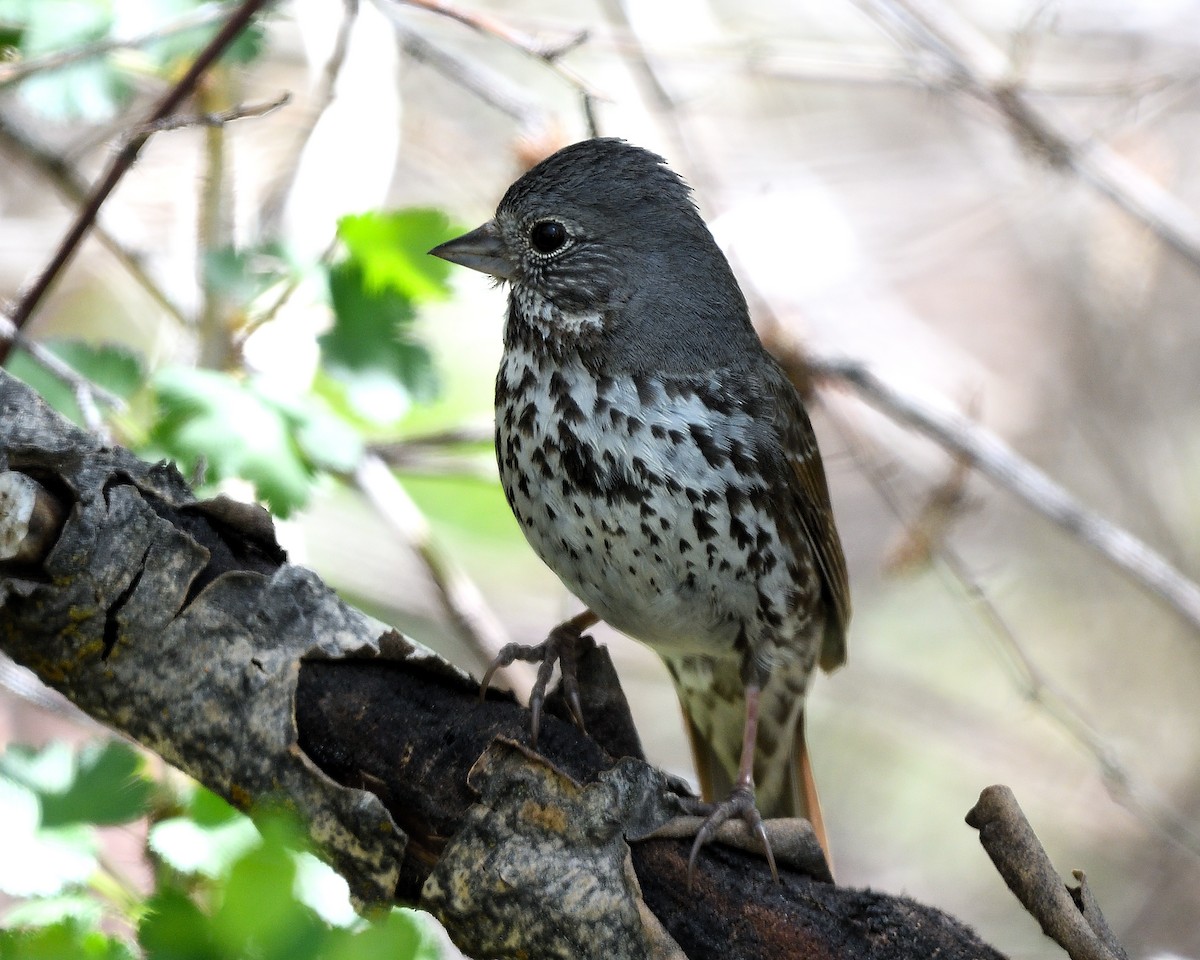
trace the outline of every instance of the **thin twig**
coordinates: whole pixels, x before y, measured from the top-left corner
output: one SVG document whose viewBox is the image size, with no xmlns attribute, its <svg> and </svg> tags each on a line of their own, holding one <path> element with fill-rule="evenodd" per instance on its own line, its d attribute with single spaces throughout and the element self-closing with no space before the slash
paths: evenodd
<svg viewBox="0 0 1200 960">
<path fill-rule="evenodd" d="M 886 385 L 857 360 L 805 359 L 814 375 L 850 385 L 863 399 L 893 419 L 915 429 L 957 456 L 1110 562 L 1123 573 L 1165 601 L 1194 630 L 1200 632 L 1200 587 L 1145 543 L 1082 504 L 1063 487 L 1010 448 L 994 434 L 960 416 L 939 411 Z"/>
<path fill-rule="evenodd" d="M 497 477 L 492 447 L 494 432 L 492 428 L 463 428 L 370 445 L 367 450 L 395 469 L 437 475 L 472 475 L 495 483 Z M 461 453 L 457 455 L 453 452 L 462 447 L 481 446 L 487 444 L 487 455 Z"/>
<path fill-rule="evenodd" d="M 0 113 L 0 144 L 19 156 L 52 185 L 62 197 L 74 204 L 84 203 L 89 189 L 86 182 L 76 169 L 61 156 L 38 142 Z M 98 221 L 93 227 L 96 240 L 110 252 L 121 265 L 158 306 L 182 327 L 187 327 L 189 321 L 183 310 L 148 273 L 142 256 L 128 248 L 105 224 Z"/>
<path fill-rule="evenodd" d="M 0 64 L 0 89 L 20 82 L 35 74 L 54 71 L 119 50 L 135 49 L 147 46 L 183 32 L 205 26 L 224 18 L 237 4 L 231 3 L 204 5 L 139 36 L 124 39 L 107 38 L 42 55 L 37 57 Z"/>
<path fill-rule="evenodd" d="M 228 146 L 223 125 L 217 124 L 204 128 L 202 170 L 199 182 L 196 271 L 201 298 L 196 327 L 199 342 L 198 366 L 214 370 L 227 370 L 239 365 L 233 344 L 232 317 L 240 307 L 233 303 L 226 286 L 213 275 L 210 265 L 218 254 L 232 249 L 234 241 L 233 212 L 233 187 L 228 166 Z M 197 91 L 196 100 L 201 108 L 209 107 L 223 92 L 225 84 L 209 84 Z M 176 117 L 167 117 L 161 122 L 172 122 Z"/>
<path fill-rule="evenodd" d="M 981 33 L 937 0 L 854 0 L 858 5 L 900 43 L 913 46 L 934 58 L 946 73 L 947 79 L 1002 115 L 1022 147 L 1054 169 L 1070 171 L 1136 219 L 1195 267 L 1200 269 L 1200 218 L 1163 187 L 1105 144 L 1091 140 L 1046 106 L 1034 104 L 1011 75 L 1010 60 Z"/>
<path fill-rule="evenodd" d="M 426 64 L 448 79 L 462 86 L 478 98 L 515 120 L 525 130 L 541 130 L 548 126 L 545 110 L 537 101 L 526 95 L 504 75 L 442 48 L 420 34 L 393 21 L 405 53 L 414 59 Z"/>
<path fill-rule="evenodd" d="M 425 566 L 437 590 L 444 609 L 451 620 L 486 661 L 492 661 L 510 639 L 499 619 L 488 606 L 477 586 L 437 545 L 425 517 L 385 463 L 374 454 L 366 454 L 353 475 L 355 484 L 402 540 L 412 548 Z M 526 664 L 515 664 L 500 671 L 519 694 L 526 695 L 532 686 L 533 670 Z"/>
<path fill-rule="evenodd" d="M 686 165 L 688 177 L 694 186 L 704 192 L 713 189 L 717 180 L 704 152 L 694 149 L 693 140 L 689 133 L 686 115 L 662 78 L 655 58 L 645 44 L 636 26 L 630 19 L 623 0 L 603 0 L 602 7 L 611 24 L 626 35 L 629 41 L 622 49 L 639 89 L 643 101 L 671 142 L 672 152 L 678 156 L 676 162 L 683 161 Z"/>
<path fill-rule="evenodd" d="M 1200 856 L 1200 838 L 1176 813 L 1161 810 L 1155 803 L 1148 801 L 1114 747 L 1103 738 L 1097 728 L 1063 690 L 1043 673 L 1026 651 L 1012 626 L 959 553 L 944 538 L 929 544 L 929 558 L 939 573 L 963 592 L 988 633 L 996 642 L 1022 696 L 1040 708 L 1082 749 L 1093 757 L 1112 797 L 1151 828 L 1192 855 Z M 867 451 L 865 440 L 844 418 L 833 416 L 833 422 L 857 467 L 869 481 L 887 507 L 903 523 L 908 519 L 890 480 L 876 458 Z M 956 457 L 955 474 L 968 465 Z"/>
<path fill-rule="evenodd" d="M 595 88 L 577 72 L 562 62 L 564 56 L 588 40 L 588 31 L 577 31 L 554 42 L 550 42 L 519 30 L 488 14 L 466 10 L 445 0 L 388 0 L 384 7 L 400 4 L 425 10 L 456 21 L 486 36 L 492 37 L 540 61 L 581 93 L 588 111 L 592 101 L 607 101 L 611 99 Z"/>
<path fill-rule="evenodd" d="M 17 331 L 21 330 L 40 304 L 50 288 L 72 258 L 97 216 L 105 201 L 134 162 L 150 135 L 142 134 L 131 138 L 116 154 L 57 249 L 49 264 L 30 287 L 21 295 L 10 317 Z M 222 54 L 249 23 L 271 0 L 245 0 L 200 53 L 187 71 L 160 100 L 145 122 L 153 123 L 171 115 L 194 89 L 200 77 Z M 0 342 L 0 366 L 6 360 L 11 348 L 11 340 L 6 343 Z"/>
<path fill-rule="evenodd" d="M 291 99 L 291 92 L 284 92 L 273 100 L 254 104 L 239 104 L 226 110 L 199 114 L 185 114 L 169 116 L 144 124 L 130 132 L 129 136 L 133 137 L 193 127 L 219 127 L 243 119 L 264 117 L 286 105 Z"/>
</svg>

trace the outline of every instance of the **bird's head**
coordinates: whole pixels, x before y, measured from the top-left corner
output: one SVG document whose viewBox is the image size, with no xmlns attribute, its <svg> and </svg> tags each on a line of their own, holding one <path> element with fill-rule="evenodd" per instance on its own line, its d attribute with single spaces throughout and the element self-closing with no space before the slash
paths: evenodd
<svg viewBox="0 0 1200 960">
<path fill-rule="evenodd" d="M 514 302 L 545 304 L 557 322 L 577 331 L 584 317 L 634 348 L 664 342 L 686 333 L 705 335 L 718 327 L 748 327 L 745 303 L 727 262 L 699 214 L 688 186 L 658 155 L 618 139 L 598 138 L 569 145 L 535 166 L 507 189 L 494 218 L 472 231 L 429 251 L 434 255 L 510 283 Z"/>
</svg>

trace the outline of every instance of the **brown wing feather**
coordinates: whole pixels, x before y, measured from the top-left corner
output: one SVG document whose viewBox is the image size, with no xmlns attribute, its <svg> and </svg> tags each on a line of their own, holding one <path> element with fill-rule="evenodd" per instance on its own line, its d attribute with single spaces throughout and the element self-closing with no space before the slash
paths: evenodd
<svg viewBox="0 0 1200 960">
<path fill-rule="evenodd" d="M 846 658 L 846 635 L 851 613 L 847 569 L 839 535 L 835 525 L 825 472 L 810 419 L 798 394 L 781 369 L 772 364 L 774 376 L 770 387 L 776 395 L 777 427 L 781 433 L 791 472 L 790 476 L 795 494 L 795 502 L 802 525 L 813 548 L 829 610 L 820 658 L 821 668 L 830 671 L 843 664 Z"/>
</svg>

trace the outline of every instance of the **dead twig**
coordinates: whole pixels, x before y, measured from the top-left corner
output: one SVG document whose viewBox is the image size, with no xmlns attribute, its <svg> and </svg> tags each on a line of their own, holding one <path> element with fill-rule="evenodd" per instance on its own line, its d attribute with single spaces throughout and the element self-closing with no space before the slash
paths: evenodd
<svg viewBox="0 0 1200 960">
<path fill-rule="evenodd" d="M 967 597 L 973 611 L 994 641 L 1022 696 L 1043 711 L 1079 747 L 1094 759 L 1111 796 L 1148 826 L 1193 855 L 1200 856 L 1200 839 L 1186 822 L 1173 811 L 1165 811 L 1150 800 L 1113 747 L 1060 686 L 1039 669 L 1009 621 L 956 549 L 947 541 L 948 528 L 965 498 L 968 465 L 961 456 L 955 458 L 948 478 L 936 487 L 921 509 L 916 520 L 910 522 L 886 471 L 866 447 L 866 441 L 843 418 L 834 416 L 833 421 L 854 462 L 895 516 L 907 527 L 906 540 L 918 539 L 917 550 L 925 550 L 922 557 Z M 936 514 L 933 532 L 927 537 L 919 531 L 931 504 Z M 916 559 L 915 550 L 904 559 Z"/>
<path fill-rule="evenodd" d="M 27 132 L 0 113 L 0 145 L 17 155 L 42 177 L 52 185 L 62 198 L 76 205 L 85 202 L 88 192 L 88 185 L 77 169 L 58 154 L 37 141 Z M 112 232 L 111 226 L 97 221 L 93 228 L 95 237 L 113 256 L 155 303 L 182 327 L 187 327 L 189 321 L 183 310 L 149 274 L 142 255 L 132 250 Z"/>
<path fill-rule="evenodd" d="M 25 350 L 34 361 L 70 387 L 88 430 L 94 434 L 106 436 L 107 432 L 99 407 L 99 403 L 115 410 L 125 410 L 125 402 L 118 396 L 80 374 L 68 364 L 47 348 L 22 336 L 9 318 L 0 313 L 0 348 L 9 348 L 15 344 Z"/>
<path fill-rule="evenodd" d="M 382 459 L 372 454 L 366 454 L 353 475 L 354 483 L 401 539 L 413 549 L 427 569 L 449 618 L 485 660 L 492 661 L 510 639 L 499 619 L 488 606 L 477 586 L 436 544 L 427 520 Z M 525 696 L 532 686 L 533 672 L 527 664 L 515 664 L 502 671 L 513 688 Z"/>
<path fill-rule="evenodd" d="M 193 127 L 219 127 L 243 119 L 264 117 L 277 110 L 291 101 L 291 92 L 284 92 L 273 100 L 254 104 L 240 104 L 225 110 L 198 114 L 185 114 L 169 116 L 147 122 L 129 133 L 129 137 L 147 136 L 157 133 Z"/>
<path fill-rule="evenodd" d="M 944 80 L 989 106 L 1005 119 L 1021 147 L 1056 170 L 1071 172 L 1143 224 L 1194 267 L 1200 269 L 1200 219 L 1168 191 L 1104 143 L 1092 140 L 1046 106 L 1033 103 L 1013 75 L 1010 59 L 977 30 L 937 0 L 855 0 L 859 7 L 900 43 L 917 49 L 927 59 L 932 58 L 944 73 Z"/>
<path fill-rule="evenodd" d="M 1018 454 L 992 433 L 960 416 L 939 411 L 886 385 L 858 361 L 805 358 L 813 375 L 849 385 L 859 396 L 891 418 L 927 436 L 1061 528 L 1110 562 L 1120 571 L 1166 602 L 1194 630 L 1200 633 L 1200 587 L 1148 545 L 1078 501 L 1067 490 Z"/>
<path fill-rule="evenodd" d="M 587 41 L 589 36 L 587 30 L 579 30 L 552 41 L 526 33 L 489 14 L 467 10 L 445 0 L 387 0 L 381 6 L 387 13 L 389 8 L 400 4 L 424 10 L 458 22 L 483 35 L 494 38 L 540 61 L 575 89 L 580 95 L 585 119 L 591 136 L 598 135 L 595 105 L 596 101 L 609 101 L 609 97 L 601 92 L 576 71 L 562 62 L 564 56 Z"/>
<path fill-rule="evenodd" d="M 429 66 L 446 78 L 462 86 L 479 99 L 517 121 L 523 130 L 538 131 L 550 126 L 545 111 L 540 104 L 523 92 L 504 75 L 442 48 L 417 32 L 393 22 L 405 53 L 414 59 Z"/>
<path fill-rule="evenodd" d="M 61 242 L 48 265 L 29 288 L 23 292 L 9 317 L 18 333 L 34 313 L 51 287 L 70 261 L 94 222 L 103 204 L 135 161 L 150 134 L 142 133 L 130 138 L 116 154 Z M 192 65 L 160 100 L 145 122 L 152 124 L 172 115 L 195 88 L 200 77 L 220 56 L 250 22 L 272 0 L 245 0 L 198 55 Z M 12 344 L 11 340 L 0 343 L 0 365 L 7 359 Z"/>
<path fill-rule="evenodd" d="M 1026 909 L 1040 924 L 1044 933 L 1062 947 L 1073 960 L 1128 960 L 1128 955 L 1113 934 L 1088 887 L 1082 871 L 1072 871 L 1080 887 L 1069 888 L 1062 882 L 1010 789 L 1004 785 L 987 787 L 965 819 L 968 825 L 978 830 L 981 843 L 1010 889 Z"/>
</svg>

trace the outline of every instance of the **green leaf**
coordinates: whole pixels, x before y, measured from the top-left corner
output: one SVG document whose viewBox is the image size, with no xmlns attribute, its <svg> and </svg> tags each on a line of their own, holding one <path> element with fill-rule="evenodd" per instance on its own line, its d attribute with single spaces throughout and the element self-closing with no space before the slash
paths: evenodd
<svg viewBox="0 0 1200 960">
<path fill-rule="evenodd" d="M 451 264 L 427 254 L 429 250 L 460 232 L 441 211 L 432 209 L 410 209 L 396 212 L 373 212 L 343 217 L 338 224 L 338 235 L 348 251 L 348 261 L 357 264 L 363 272 L 365 288 L 372 293 L 390 291 L 409 301 L 418 302 L 446 297 L 450 291 L 448 280 Z"/>
<path fill-rule="evenodd" d="M 150 432 L 150 445 L 179 461 L 188 473 L 200 460 L 206 463 L 207 480 L 238 476 L 253 482 L 257 493 L 277 515 L 285 516 L 306 501 L 316 472 L 295 440 L 294 431 L 298 418 L 295 413 L 257 388 L 253 382 L 244 382 L 221 372 L 174 367 L 161 370 L 154 382 L 161 417 Z"/>
<path fill-rule="evenodd" d="M 77 119 L 100 121 L 110 118 L 131 95 L 133 88 L 129 78 L 114 66 L 111 58 L 99 57 L 56 70 L 37 73 L 21 83 L 20 92 L 26 104 L 36 112 L 50 119 L 62 122 Z M 20 51 L 28 58 L 98 40 L 107 36 L 112 27 L 111 4 L 85 0 L 40 0 L 27 5 Z"/>
<path fill-rule="evenodd" d="M 340 930 L 321 960 L 373 960 L 385 956 L 391 960 L 439 960 L 441 953 L 438 939 L 428 931 L 432 920 L 428 915 L 412 910 L 399 908 L 393 910 L 383 919 L 354 934 L 346 934 Z"/>
<path fill-rule="evenodd" d="M 75 920 L 68 921 L 32 930 L 0 930 L 0 960 L 134 960 L 135 955 L 127 945 Z"/>
<path fill-rule="evenodd" d="M 262 246 L 244 249 L 229 247 L 207 252 L 204 262 L 205 281 L 210 287 L 218 289 L 233 301 L 248 305 L 278 283 L 298 275 L 301 269 L 290 261 L 281 244 L 270 243 Z"/>
<path fill-rule="evenodd" d="M 66 791 L 70 787 L 75 771 L 74 753 L 68 744 L 61 742 L 52 742 L 40 750 L 20 744 L 11 745 L 0 758 L 0 774 L 40 794 Z"/>
<path fill-rule="evenodd" d="M 428 255 L 428 250 L 457 232 L 439 210 L 417 209 L 387 213 L 368 213 L 342 218 L 337 231 L 347 253 L 328 269 L 328 288 L 334 316 L 333 328 L 320 339 L 323 366 L 329 378 L 340 384 L 340 401 L 357 417 L 374 426 L 396 423 L 406 411 L 410 398 L 425 402 L 433 398 L 437 387 L 430 351 L 415 339 L 413 328 L 419 303 L 448 295 L 449 264 Z"/>
<path fill-rule="evenodd" d="M 211 827 L 247 819 L 246 816 L 218 795 L 204 787 L 197 785 L 187 801 L 187 813 L 200 826 Z"/>
<path fill-rule="evenodd" d="M 66 744 L 52 744 L 40 751 L 17 745 L 9 748 L 0 760 L 0 773 L 34 791 L 39 797 L 41 809 L 41 826 L 47 828 L 77 823 L 110 824 L 124 823 L 137 819 L 147 811 L 153 784 L 141 774 L 142 760 L 131 747 L 121 741 L 106 741 L 85 746 L 76 755 Z"/>
<path fill-rule="evenodd" d="M 75 775 L 66 791 L 41 794 L 43 827 L 80 823 L 107 825 L 125 823 L 138 819 L 148 811 L 153 785 L 142 773 L 142 758 L 128 745 L 119 741 L 107 741 L 102 743 L 86 745 L 77 755 Z"/>
<path fill-rule="evenodd" d="M 329 929 L 295 896 L 296 865 L 292 848 L 301 845 L 301 834 L 292 817 L 269 813 L 256 821 L 264 841 L 234 864 L 224 888 L 221 903 L 213 917 L 217 939 L 231 957 L 250 954 L 265 960 L 299 960 L 317 956 Z"/>
<path fill-rule="evenodd" d="M 219 824 L 206 826 L 188 817 L 171 818 L 158 822 L 151 828 L 148 840 L 149 847 L 171 867 L 183 874 L 200 875 L 215 879 L 225 874 L 236 860 L 259 843 L 259 835 L 249 818 L 239 814 L 236 818 Z"/>
<path fill-rule="evenodd" d="M 357 414 L 374 423 L 393 423 L 404 414 L 410 395 L 418 399 L 429 399 L 437 392 L 431 356 L 427 348 L 411 340 L 411 328 L 415 313 L 412 301 L 393 290 L 368 291 L 363 268 L 352 260 L 331 267 L 328 277 L 334 320 L 333 328 L 319 339 L 323 361 L 330 375 L 345 386 L 347 399 Z"/>
<path fill-rule="evenodd" d="M 182 892 L 168 889 L 157 894 L 146 903 L 147 912 L 139 927 L 138 940 L 145 952 L 147 960 L 227 960 L 228 955 L 218 943 L 210 919 Z"/>
</svg>

